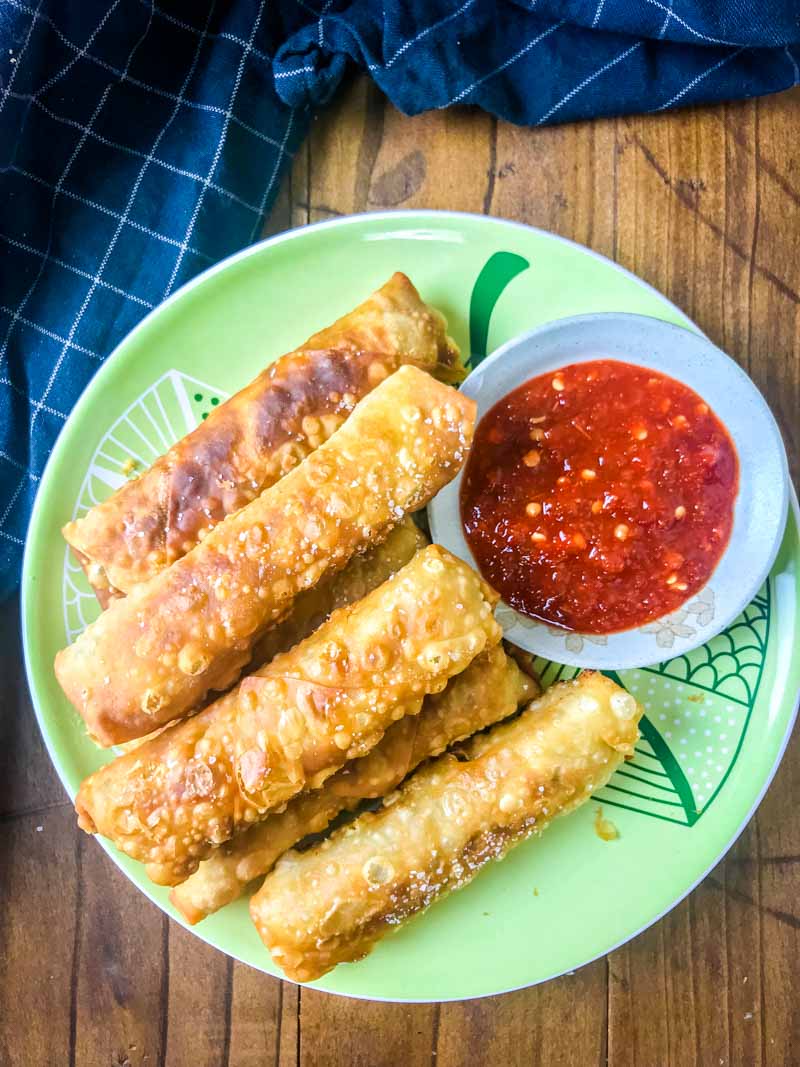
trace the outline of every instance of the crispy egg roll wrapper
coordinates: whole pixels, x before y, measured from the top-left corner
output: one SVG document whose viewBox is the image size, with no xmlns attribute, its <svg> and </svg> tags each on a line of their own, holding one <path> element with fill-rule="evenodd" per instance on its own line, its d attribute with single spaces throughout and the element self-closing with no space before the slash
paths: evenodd
<svg viewBox="0 0 800 1067">
<path fill-rule="evenodd" d="M 185 714 L 202 702 L 209 691 L 228 688 L 250 660 L 255 643 L 271 625 L 288 616 L 296 596 L 342 568 L 354 556 L 387 536 L 406 514 L 426 504 L 460 470 L 472 437 L 475 403 L 414 367 L 404 366 L 364 398 L 344 425 L 286 477 L 216 528 L 189 553 L 123 599 L 116 601 L 69 646 L 56 655 L 55 670 L 62 688 L 86 722 L 90 735 L 104 747 L 131 740 Z"/>
<path fill-rule="evenodd" d="M 465 745 L 469 763 L 446 754 L 421 769 L 375 813 L 367 813 L 306 852 L 284 854 L 251 900 L 251 916 L 273 959 L 290 979 L 303 982 L 319 978 L 339 963 L 363 958 L 381 937 L 447 893 L 466 884 L 491 860 L 501 858 L 513 845 L 546 827 L 555 816 L 571 811 L 590 797 L 634 749 L 641 710 L 632 696 L 600 674 L 591 673 L 554 686 L 510 724 L 497 726 Z"/>
<path fill-rule="evenodd" d="M 457 347 L 447 335 L 443 316 L 425 304 L 408 278 L 399 272 L 359 307 L 310 339 L 303 346 L 268 366 L 253 382 L 215 409 L 196 429 L 175 444 L 147 470 L 62 530 L 103 604 L 151 578 L 192 549 L 210 529 L 270 487 L 336 431 L 359 400 L 403 364 L 414 365 L 451 384 L 460 381 L 464 374 Z"/>
<path fill-rule="evenodd" d="M 497 596 L 474 571 L 438 546 L 421 550 L 408 565 L 361 601 L 337 611 L 307 639 L 274 660 L 209 707 L 100 769 L 82 784 L 75 803 L 82 829 L 103 834 L 129 855 L 148 864 L 150 878 L 162 884 L 176 884 L 188 877 L 211 851 L 304 790 L 318 788 L 348 760 L 361 757 L 376 745 L 392 722 L 418 713 L 426 695 L 440 691 L 484 650 L 500 641 L 501 631 L 492 614 Z"/>
<path fill-rule="evenodd" d="M 342 571 L 333 574 L 315 586 L 299 594 L 288 617 L 269 629 L 256 643 L 250 668 L 256 669 L 268 663 L 277 655 L 288 650 L 307 637 L 337 609 L 354 603 L 376 588 L 409 562 L 417 552 L 428 544 L 428 539 L 411 518 L 407 517 L 391 531 L 386 540 L 374 546 L 361 555 L 353 557 Z"/>
<path fill-rule="evenodd" d="M 408 773 L 429 757 L 439 754 L 450 745 L 506 717 L 538 693 L 538 685 L 497 645 L 481 654 L 439 694 L 426 697 L 418 717 L 406 717 L 390 726 L 377 746 L 360 759 L 347 764 L 316 791 L 298 796 L 281 812 L 273 814 L 218 849 L 187 880 L 172 890 L 170 900 L 192 925 L 241 896 L 249 883 L 268 872 L 279 857 L 309 834 L 323 831 L 340 812 L 353 809 L 364 799 L 384 796 L 397 786 Z"/>
<path fill-rule="evenodd" d="M 428 539 L 410 517 L 406 517 L 389 535 L 386 540 L 374 546 L 362 555 L 354 557 L 343 570 L 323 580 L 316 586 L 299 595 L 288 617 L 267 631 L 256 644 L 247 671 L 254 671 L 270 662 L 278 654 L 288 650 L 308 636 L 338 608 L 352 604 L 380 585 L 410 561 L 418 550 L 428 544 Z M 152 733 L 117 746 L 120 751 L 133 751 L 168 727 L 162 726 Z M 533 671 L 523 664 L 523 669 L 533 675 Z"/>
</svg>

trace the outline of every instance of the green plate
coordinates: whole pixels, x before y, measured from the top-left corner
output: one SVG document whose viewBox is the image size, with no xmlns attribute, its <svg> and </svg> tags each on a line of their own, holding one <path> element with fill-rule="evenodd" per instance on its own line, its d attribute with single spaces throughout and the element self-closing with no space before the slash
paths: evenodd
<svg viewBox="0 0 800 1067">
<path fill-rule="evenodd" d="M 52 659 L 98 612 L 81 572 L 71 564 L 59 532 L 61 526 L 122 483 L 125 457 L 146 466 L 224 397 L 244 385 L 267 363 L 356 305 L 398 269 L 408 273 L 426 299 L 446 313 L 456 339 L 476 360 L 513 336 L 553 318 L 590 312 L 631 311 L 686 325 L 683 314 L 644 282 L 582 247 L 524 226 L 482 217 L 446 213 L 400 212 L 343 219 L 302 229 L 252 247 L 194 280 L 144 320 L 115 351 L 89 385 L 58 440 L 41 484 L 30 527 L 23 576 L 23 621 L 28 677 L 41 730 L 58 773 L 72 797 L 82 779 L 108 758 L 91 744 L 53 677 Z M 618 840 L 604 843 L 594 832 L 595 801 L 483 872 L 474 882 L 388 938 L 363 962 L 341 966 L 314 986 L 337 993 L 375 999 L 417 1001 L 471 998 L 520 988 L 572 970 L 636 935 L 684 897 L 723 855 L 749 819 L 775 772 L 795 717 L 800 677 L 798 630 L 798 530 L 796 502 L 779 556 L 767 583 L 740 620 L 707 646 L 654 668 L 620 672 L 620 679 L 647 709 L 636 756 L 596 798 L 621 833 Z M 278 974 L 249 920 L 246 900 L 241 900 L 194 928 L 210 945 L 271 974 Z M 151 885 L 140 866 L 100 841 L 131 881 L 178 921 L 164 891 Z M 547 683 L 573 670 L 541 663 Z"/>
</svg>

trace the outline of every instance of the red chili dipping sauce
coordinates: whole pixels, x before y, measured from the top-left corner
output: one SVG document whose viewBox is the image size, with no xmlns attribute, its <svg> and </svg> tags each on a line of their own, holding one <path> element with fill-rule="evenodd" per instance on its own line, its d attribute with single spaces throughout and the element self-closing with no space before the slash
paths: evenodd
<svg viewBox="0 0 800 1067">
<path fill-rule="evenodd" d="M 601 634 L 634 628 L 675 610 L 706 583 L 729 541 L 738 486 L 738 459 L 729 433 L 701 397 L 680 382 L 648 369 L 609 359 L 571 365 L 528 381 L 502 399 L 480 420 L 462 481 L 461 514 L 466 538 L 483 575 L 516 610 L 545 622 L 579 632 Z"/>
</svg>

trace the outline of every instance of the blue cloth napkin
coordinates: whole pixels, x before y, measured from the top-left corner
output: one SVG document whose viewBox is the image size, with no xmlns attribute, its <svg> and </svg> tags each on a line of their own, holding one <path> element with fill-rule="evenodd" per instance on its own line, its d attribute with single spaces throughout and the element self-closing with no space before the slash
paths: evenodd
<svg viewBox="0 0 800 1067">
<path fill-rule="evenodd" d="M 0 0 L 0 572 L 0 596 L 15 588 L 32 500 L 54 441 L 82 390 L 107 354 L 144 315 L 195 273 L 257 238 L 284 171 L 304 136 L 313 109 L 328 101 L 348 70 L 367 70 L 396 106 L 409 114 L 466 102 L 518 123 L 532 125 L 770 93 L 800 82 L 800 11 L 797 0 L 389 0 L 164 0 L 161 7 L 144 0 Z"/>
</svg>

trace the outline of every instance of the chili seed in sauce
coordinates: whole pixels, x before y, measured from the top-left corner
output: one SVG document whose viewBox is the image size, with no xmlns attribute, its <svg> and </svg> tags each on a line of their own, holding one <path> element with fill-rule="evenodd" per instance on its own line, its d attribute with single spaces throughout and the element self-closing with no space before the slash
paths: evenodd
<svg viewBox="0 0 800 1067">
<path fill-rule="evenodd" d="M 703 399 L 685 385 L 660 373 L 610 359 L 571 365 L 526 382 L 497 403 L 480 421 L 461 484 L 461 514 L 466 536 L 482 574 L 516 610 L 547 623 L 586 633 L 609 633 L 636 627 L 678 609 L 707 582 L 729 542 L 738 487 L 738 459 L 728 432 Z"/>
</svg>

